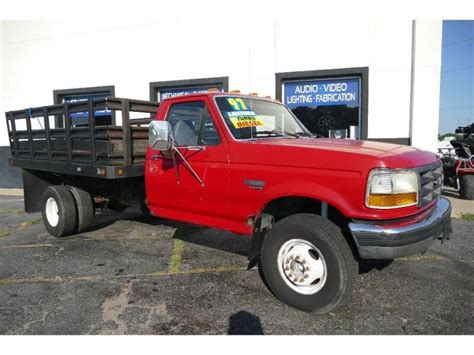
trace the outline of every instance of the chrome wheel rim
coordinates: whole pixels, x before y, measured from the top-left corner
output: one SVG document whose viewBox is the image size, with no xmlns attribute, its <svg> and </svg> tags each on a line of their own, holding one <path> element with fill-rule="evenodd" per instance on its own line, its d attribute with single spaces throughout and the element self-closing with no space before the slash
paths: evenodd
<svg viewBox="0 0 474 355">
<path fill-rule="evenodd" d="M 300 294 L 309 295 L 319 292 L 325 284 L 327 276 L 327 267 L 323 255 L 312 243 L 302 239 L 291 239 L 282 245 L 279 250 L 277 260 L 279 273 L 286 284 L 292 289 Z"/>
<path fill-rule="evenodd" d="M 54 198 L 51 197 L 47 199 L 45 212 L 48 223 L 53 227 L 57 226 L 57 225 L 59 221 L 59 214 L 58 207 L 57 203 Z"/>
</svg>

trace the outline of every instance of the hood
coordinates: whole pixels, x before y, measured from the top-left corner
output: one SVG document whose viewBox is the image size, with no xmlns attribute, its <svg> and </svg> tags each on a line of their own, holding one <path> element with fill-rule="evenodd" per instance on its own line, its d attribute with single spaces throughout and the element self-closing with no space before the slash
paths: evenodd
<svg viewBox="0 0 474 355">
<path fill-rule="evenodd" d="M 258 144 L 264 144 L 277 145 L 291 147 L 304 147 L 310 149 L 316 149 L 323 150 L 344 152 L 352 154 L 364 155 L 377 157 L 399 155 L 408 153 L 419 152 L 420 150 L 412 147 L 401 145 L 371 141 L 347 139 L 328 139 L 322 138 L 312 139 L 303 138 L 299 139 L 262 139 L 258 140 Z"/>
<path fill-rule="evenodd" d="M 276 154 L 291 160 L 290 166 L 296 164 L 301 166 L 305 166 L 309 163 L 319 165 L 323 164 L 325 165 L 332 161 L 336 164 L 344 163 L 348 166 L 357 165 L 364 165 L 368 163 L 373 167 L 402 168 L 409 168 L 429 164 L 435 162 L 437 158 L 435 154 L 415 148 L 409 146 L 371 141 L 344 139 L 306 138 L 291 138 L 277 139 L 270 138 L 245 141 L 245 144 L 251 146 L 253 152 L 259 152 L 268 157 Z"/>
</svg>

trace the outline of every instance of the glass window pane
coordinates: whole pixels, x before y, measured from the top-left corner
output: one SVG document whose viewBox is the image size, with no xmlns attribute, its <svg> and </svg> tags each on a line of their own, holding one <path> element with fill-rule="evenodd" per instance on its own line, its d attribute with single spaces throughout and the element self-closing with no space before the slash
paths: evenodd
<svg viewBox="0 0 474 355">
<path fill-rule="evenodd" d="M 341 135 L 344 137 L 359 138 L 358 131 L 360 124 L 360 78 L 343 78 L 316 80 L 288 81 L 283 84 L 283 101 L 312 133 L 321 135 L 326 137 Z"/>
<path fill-rule="evenodd" d="M 198 142 L 198 134 L 200 126 L 200 120 L 202 116 L 202 111 L 204 110 L 205 106 L 204 102 L 189 102 L 191 103 L 174 104 L 171 108 L 167 119 L 170 123 L 173 129 L 174 136 L 177 146 L 195 146 Z"/>
<path fill-rule="evenodd" d="M 310 136 L 310 134 L 303 126 L 285 106 L 278 103 L 266 100 L 237 96 L 224 96 L 215 98 L 224 120 L 232 134 L 237 139 L 253 139 L 275 137 L 289 137 Z"/>
<path fill-rule="evenodd" d="M 204 102 L 200 101 L 192 102 L 177 104 L 173 105 L 169 111 L 167 119 L 170 123 L 173 129 L 174 136 L 177 146 L 195 146 L 203 144 L 206 145 L 216 145 L 220 143 L 218 134 L 208 110 L 207 109 Z M 201 127 L 201 119 L 204 119 L 204 123 Z M 199 134 L 202 127 L 201 135 Z M 198 140 L 201 137 L 201 141 Z"/>
<path fill-rule="evenodd" d="M 206 107 L 204 115 L 204 122 L 201 139 L 203 145 L 218 145 L 220 142 L 219 136 L 216 128 L 214 124 L 211 116 L 209 112 Z"/>
</svg>

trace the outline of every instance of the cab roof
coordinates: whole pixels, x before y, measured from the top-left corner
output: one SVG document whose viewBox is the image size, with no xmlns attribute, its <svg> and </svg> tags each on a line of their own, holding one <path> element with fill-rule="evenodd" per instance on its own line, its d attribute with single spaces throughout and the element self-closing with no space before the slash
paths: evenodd
<svg viewBox="0 0 474 355">
<path fill-rule="evenodd" d="M 212 98 L 218 96 L 232 96 L 248 98 L 255 99 L 264 100 L 272 102 L 278 102 L 279 104 L 279 101 L 271 98 L 254 95 L 246 94 L 235 93 L 225 92 L 215 91 L 211 91 L 209 92 L 205 92 L 188 94 L 177 96 L 169 97 L 161 101 L 165 101 L 177 98 L 198 97 L 204 97 L 206 96 Z"/>
</svg>

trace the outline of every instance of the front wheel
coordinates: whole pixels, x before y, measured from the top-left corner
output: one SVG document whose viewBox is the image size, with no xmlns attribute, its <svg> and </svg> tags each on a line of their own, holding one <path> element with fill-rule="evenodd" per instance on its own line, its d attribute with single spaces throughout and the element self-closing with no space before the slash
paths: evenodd
<svg viewBox="0 0 474 355">
<path fill-rule="evenodd" d="M 336 225 L 320 216 L 309 214 L 298 214 L 287 217 L 276 223 L 265 237 L 263 244 L 260 263 L 267 286 L 281 301 L 295 308 L 309 312 L 326 313 L 347 302 L 355 283 L 358 272 L 358 266 L 349 245 Z"/>
</svg>

